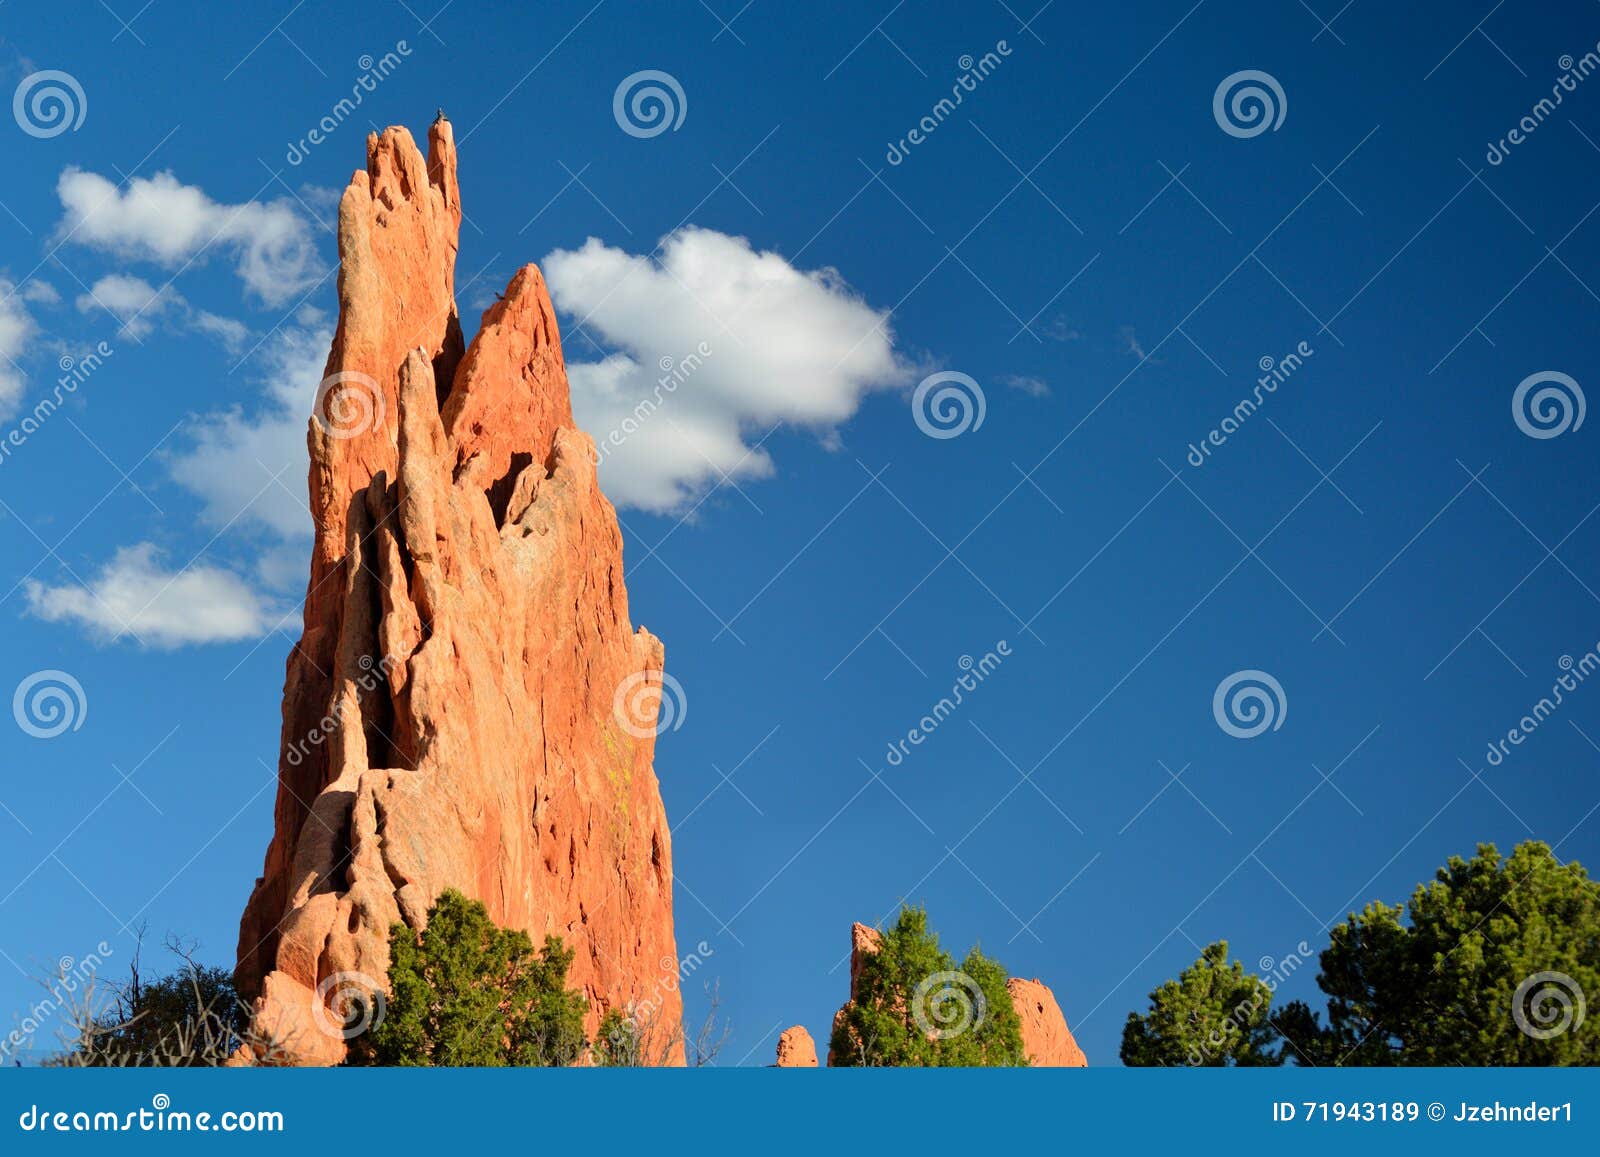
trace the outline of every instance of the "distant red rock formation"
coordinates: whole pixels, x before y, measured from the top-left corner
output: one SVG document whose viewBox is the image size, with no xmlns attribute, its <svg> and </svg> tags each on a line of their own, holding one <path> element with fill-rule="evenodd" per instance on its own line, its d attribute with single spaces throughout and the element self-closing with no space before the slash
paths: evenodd
<svg viewBox="0 0 1600 1157">
<path fill-rule="evenodd" d="M 256 1032 L 279 1042 L 294 1063 L 335 1064 L 346 1054 L 338 1001 L 348 990 L 386 981 L 391 923 L 419 929 L 438 894 L 451 886 L 485 903 L 494 921 L 526 930 L 536 943 L 555 932 L 576 952 L 568 981 L 590 997 L 590 1034 L 607 1008 L 645 1009 L 638 1023 L 676 1027 L 682 1022 L 673 927 L 671 839 L 652 761 L 664 655 L 659 640 L 630 624 L 616 512 L 597 486 L 594 442 L 574 427 L 555 312 L 537 267 L 522 267 L 465 348 L 453 293 L 461 208 L 452 128 L 442 118 L 431 127 L 426 161 L 404 127 L 368 136 L 366 168 L 354 175 L 339 204 L 339 320 L 309 433 L 311 510 L 316 526 L 302 637 L 287 661 L 274 833 L 241 923 L 236 983 L 253 1004 Z M 640 1043 L 681 1064 L 682 1039 Z"/>
<path fill-rule="evenodd" d="M 1023 1045 L 1032 1065 L 1040 1067 L 1088 1067 L 1086 1056 L 1074 1039 L 1051 990 L 1040 981 L 1011 978 L 1006 983 L 1019 1019 Z M 864 958 L 881 947 L 882 935 L 877 929 L 856 922 L 851 929 L 852 946 L 850 969 L 851 997 L 834 1016 L 834 1029 L 842 1024 L 852 1005 Z M 830 1042 L 828 1065 L 835 1065 L 835 1058 Z"/>
<path fill-rule="evenodd" d="M 776 1067 L 818 1067 L 818 1059 L 814 1042 L 807 1029 L 798 1025 L 785 1030 L 780 1036 L 777 1048 L 776 1059 Z"/>
<path fill-rule="evenodd" d="M 1042 1067 L 1088 1067 L 1087 1058 L 1073 1037 L 1050 988 L 1037 979 L 1010 978 L 1007 983 L 1021 1026 L 1021 1036 L 1031 1064 Z"/>
</svg>

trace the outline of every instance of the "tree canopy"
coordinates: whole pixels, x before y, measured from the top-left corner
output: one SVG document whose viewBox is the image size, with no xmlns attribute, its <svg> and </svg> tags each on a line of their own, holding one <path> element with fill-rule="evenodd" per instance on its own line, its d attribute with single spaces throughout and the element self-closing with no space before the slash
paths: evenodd
<svg viewBox="0 0 1600 1157">
<path fill-rule="evenodd" d="M 839 1066 L 891 1067 L 1022 1066 L 1028 1063 L 1021 1037 L 1020 1024 L 1008 990 L 1006 969 L 975 946 L 958 967 L 929 928 L 925 909 L 907 906 L 882 938 L 878 951 L 862 955 L 851 1003 L 835 1026 L 831 1042 L 832 1064 Z"/>
<path fill-rule="evenodd" d="M 1148 1013 L 1130 1013 L 1124 1028 L 1120 1056 L 1128 1066 L 1266 1066 L 1281 1063 L 1273 1046 L 1276 1034 L 1268 1023 L 1273 990 L 1238 961 L 1228 962 L 1229 943 L 1221 941 L 1206 946 L 1195 963 L 1151 993 Z"/>
<path fill-rule="evenodd" d="M 557 936 L 548 936 L 537 952 L 525 932 L 495 926 L 483 905 L 451 890 L 444 892 L 429 913 L 427 927 L 420 936 L 401 923 L 391 929 L 390 990 L 385 1012 L 368 1037 L 352 1042 L 352 1061 L 397 1066 L 555 1066 L 577 1064 L 589 1046 L 583 1028 L 588 1005 L 582 994 L 566 989 L 566 978 L 573 956 Z"/>
<path fill-rule="evenodd" d="M 1587 1016 L 1586 997 L 1600 993 L 1600 887 L 1576 861 L 1562 863 L 1543 842 L 1527 841 L 1503 858 L 1493 844 L 1480 844 L 1473 859 L 1454 857 L 1402 905 L 1373 901 L 1331 929 L 1329 947 L 1321 953 L 1317 984 L 1327 998 L 1325 1016 L 1299 1000 L 1271 1014 L 1272 983 L 1226 963 L 1227 943 L 1212 944 L 1192 967 L 1151 993 L 1149 1012 L 1129 1014 L 1121 1055 L 1126 1064 L 1254 1064 L 1484 1066 L 1600 1064 L 1600 1017 Z"/>
</svg>

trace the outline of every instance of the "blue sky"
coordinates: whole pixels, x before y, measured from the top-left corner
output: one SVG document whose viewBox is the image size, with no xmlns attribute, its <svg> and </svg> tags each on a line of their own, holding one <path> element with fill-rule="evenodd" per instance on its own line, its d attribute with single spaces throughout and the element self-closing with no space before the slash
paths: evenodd
<svg viewBox="0 0 1600 1157">
<path fill-rule="evenodd" d="M 1580 80 L 1493 164 L 1486 156 L 1600 39 L 1597 5 L 1193 3 L 752 3 L 352 4 L 11 3 L 0 9 L 0 81 L 16 92 L 0 218 L 0 441 L 0 617 L 7 638 L 0 691 L 55 670 L 77 681 L 73 728 L 47 739 L 0 727 L 0 1011 L 24 1016 L 40 970 L 106 942 L 125 964 L 134 924 L 198 939 L 203 957 L 231 964 L 239 917 L 269 836 L 282 674 L 304 578 L 300 388 L 319 377 L 333 301 L 332 207 L 375 126 L 425 127 L 441 104 L 456 125 L 465 212 L 457 285 L 468 324 L 519 265 L 560 250 L 670 263 L 669 234 L 711 285 L 765 267 L 803 271 L 792 308 L 728 334 L 714 379 L 672 401 L 728 480 L 661 444 L 618 476 L 633 617 L 662 638 L 688 709 L 658 744 L 657 769 L 673 823 L 680 947 L 705 941 L 734 1034 L 723 1063 L 770 1063 L 778 1028 L 803 1022 L 821 1042 L 845 990 L 849 926 L 921 901 L 958 954 L 972 942 L 1052 986 L 1092 1063 L 1113 1063 L 1125 1014 L 1218 937 L 1247 962 L 1283 959 L 1369 898 L 1399 899 L 1450 855 L 1536 837 L 1587 863 L 1600 846 L 1600 686 L 1583 685 L 1496 766 L 1486 752 L 1600 642 L 1600 531 L 1593 421 L 1534 438 L 1513 417 L 1513 394 L 1534 374 L 1571 400 L 1594 382 L 1600 272 L 1600 79 Z M 653 276 L 653 295 L 578 322 L 586 265 L 554 283 L 569 356 L 600 398 L 606 357 L 684 356 L 704 334 L 674 323 L 674 277 Z M 982 425 L 936 439 L 916 422 L 914 387 L 939 370 L 966 375 L 985 403 Z M 626 76 L 667 72 L 682 90 L 682 124 L 652 136 L 623 131 L 612 98 Z M 1244 670 L 1276 679 L 1278 726 L 1244 740 L 1218 726 L 1213 694 Z M 1224 130 L 1212 100 L 1224 78 L 1249 69 L 1274 79 L 1282 122 Z M 887 751 L 1001 640 L 1010 654 L 898 765 Z M 1263 375 L 1305 343 L 1299 364 L 1198 468 L 1185 460 Z M 399 62 L 320 143 L 298 144 L 387 52 Z M 10 434 L 100 342 L 111 351 L 20 444 Z M 69 74 L 73 128 L 26 101 L 47 70 Z M 934 107 L 990 51 L 997 61 L 947 115 Z M 843 328 L 852 339 L 820 376 L 794 351 L 833 350 Z M 886 154 L 928 115 L 936 126 L 892 164 Z M 839 372 L 859 338 L 879 357 Z M 1313 995 L 1309 966 L 1284 991 Z"/>
</svg>

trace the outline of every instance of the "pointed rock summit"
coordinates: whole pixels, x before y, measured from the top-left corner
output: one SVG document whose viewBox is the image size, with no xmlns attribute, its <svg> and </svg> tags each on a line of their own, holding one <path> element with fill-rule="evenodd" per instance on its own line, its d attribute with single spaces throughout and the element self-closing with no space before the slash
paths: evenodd
<svg viewBox="0 0 1600 1157">
<path fill-rule="evenodd" d="M 814 1042 L 807 1029 L 802 1026 L 796 1025 L 782 1032 L 777 1046 L 776 1059 L 776 1067 L 818 1067 L 818 1060 Z"/>
<path fill-rule="evenodd" d="M 434 900 L 449 887 L 483 902 L 497 924 L 525 929 L 536 943 L 555 932 L 575 954 L 568 981 L 590 999 L 590 1036 L 607 1008 L 642 1013 L 640 1023 L 676 1028 L 682 1020 L 673 925 L 670 835 L 652 761 L 664 655 L 659 640 L 630 624 L 616 512 L 597 487 L 594 443 L 574 426 L 555 312 L 537 267 L 523 266 L 465 348 L 453 290 L 461 211 L 452 126 L 442 116 L 430 127 L 426 160 L 404 127 L 368 136 L 366 168 L 354 175 L 339 204 L 339 321 L 309 430 L 311 510 L 316 527 L 301 639 L 287 660 L 274 832 L 241 922 L 236 984 L 252 1003 L 256 1031 L 296 1064 L 336 1064 L 346 1053 L 341 1002 L 353 990 L 385 987 L 391 924 L 420 929 Z M 681 1038 L 640 1043 L 681 1064 Z"/>
</svg>

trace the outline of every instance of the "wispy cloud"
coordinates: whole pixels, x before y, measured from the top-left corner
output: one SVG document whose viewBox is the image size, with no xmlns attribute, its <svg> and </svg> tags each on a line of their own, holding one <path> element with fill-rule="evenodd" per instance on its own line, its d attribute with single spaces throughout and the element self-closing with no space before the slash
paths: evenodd
<svg viewBox="0 0 1600 1157">
<path fill-rule="evenodd" d="M 179 571 L 167 568 L 154 544 L 142 543 L 121 549 L 87 585 L 52 586 L 30 579 L 24 586 L 30 612 L 50 622 L 71 622 L 87 627 L 94 636 L 110 640 L 132 635 L 146 645 L 163 648 L 257 638 L 271 629 L 281 614 L 236 574 L 212 563 L 197 563 Z"/>
<path fill-rule="evenodd" d="M 283 304 L 315 283 L 323 272 L 308 223 L 292 204 L 282 201 L 231 205 L 214 201 L 200 187 L 182 184 L 170 171 L 131 180 L 123 188 L 95 173 L 69 167 L 61 174 L 56 187 L 64 212 L 58 231 L 59 237 L 131 260 L 149 261 L 171 271 L 204 259 L 214 250 L 232 253 L 238 274 L 248 291 L 270 306 Z"/>
<path fill-rule="evenodd" d="M 18 401 L 26 385 L 27 377 L 18 362 L 36 328 L 20 294 L 14 293 L 14 284 L 0 277 L 0 416 L 9 416 L 16 411 Z"/>
<path fill-rule="evenodd" d="M 158 289 L 141 278 L 125 274 L 111 274 L 100 278 L 75 300 L 80 312 L 106 311 L 118 320 L 120 331 L 137 339 L 148 336 L 159 322 L 165 321 L 178 329 L 191 329 L 215 338 L 231 351 L 238 353 L 249 334 L 249 328 L 241 322 L 192 307 L 186 299 L 169 285 Z"/>
</svg>

